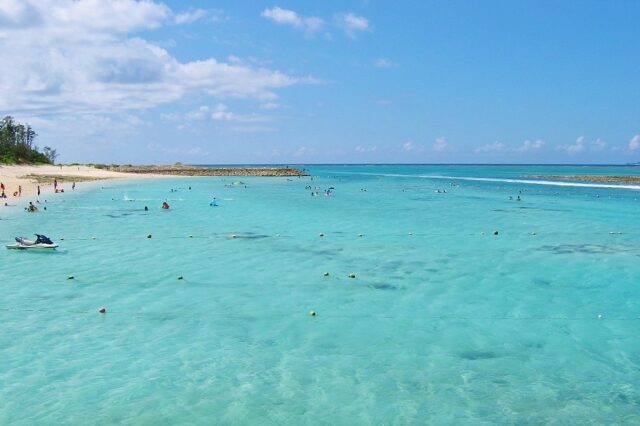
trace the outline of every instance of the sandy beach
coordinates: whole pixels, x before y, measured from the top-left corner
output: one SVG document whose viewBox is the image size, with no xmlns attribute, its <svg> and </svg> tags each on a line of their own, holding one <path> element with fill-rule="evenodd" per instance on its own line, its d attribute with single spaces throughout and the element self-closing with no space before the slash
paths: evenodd
<svg viewBox="0 0 640 426">
<path fill-rule="evenodd" d="M 71 191 L 73 183 L 110 179 L 144 179 L 166 177 L 158 174 L 139 174 L 119 172 L 101 169 L 85 165 L 5 165 L 0 167 L 0 180 L 4 185 L 7 198 L 0 200 L 0 208 L 4 207 L 6 203 L 10 205 L 25 205 L 30 201 L 35 201 L 33 196 L 37 194 L 38 185 L 40 186 L 41 196 L 54 193 L 54 178 L 58 183 L 58 189 L 64 190 L 64 192 Z M 21 186 L 21 195 L 18 191 Z"/>
<path fill-rule="evenodd" d="M 54 181 L 57 181 L 57 189 L 62 192 L 73 191 L 73 183 L 111 179 L 151 179 L 186 176 L 251 176 L 292 177 L 306 176 L 305 172 L 295 168 L 281 167 L 237 167 L 215 168 L 176 165 L 172 166 L 106 166 L 96 167 L 89 165 L 5 165 L 0 167 L 0 182 L 4 184 L 6 198 L 0 200 L 0 208 L 5 207 L 5 203 L 10 206 L 26 206 L 29 201 L 34 201 L 39 187 L 41 196 L 54 193 Z"/>
</svg>

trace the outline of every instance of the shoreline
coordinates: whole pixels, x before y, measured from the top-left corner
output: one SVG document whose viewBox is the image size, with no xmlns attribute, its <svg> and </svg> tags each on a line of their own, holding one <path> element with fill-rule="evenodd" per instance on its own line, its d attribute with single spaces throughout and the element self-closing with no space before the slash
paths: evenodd
<svg viewBox="0 0 640 426">
<path fill-rule="evenodd" d="M 55 193 L 53 183 L 55 179 L 58 183 L 58 189 L 62 189 L 62 193 L 72 191 L 72 183 L 90 182 L 115 179 L 162 179 L 172 177 L 207 176 L 258 176 L 291 177 L 307 176 L 305 172 L 299 169 L 286 167 L 219 167 L 215 168 L 175 165 L 171 166 L 153 165 L 148 166 L 88 165 L 0 165 L 0 180 L 4 185 L 6 198 L 0 198 L 0 209 L 14 206 L 25 207 L 29 201 L 35 202 L 39 185 L 42 198 Z"/>
<path fill-rule="evenodd" d="M 114 179 L 143 179 L 165 177 L 160 175 L 147 175 L 143 176 L 97 169 L 91 166 L 81 165 L 68 166 L 64 165 L 1 165 L 0 170 L 0 181 L 4 184 L 6 198 L 0 198 L 0 208 L 16 206 L 23 207 L 27 205 L 29 201 L 36 201 L 38 186 L 40 187 L 41 197 L 45 197 L 55 193 L 53 182 L 57 180 L 59 189 L 63 192 L 71 192 L 73 183 L 89 182 Z"/>
</svg>

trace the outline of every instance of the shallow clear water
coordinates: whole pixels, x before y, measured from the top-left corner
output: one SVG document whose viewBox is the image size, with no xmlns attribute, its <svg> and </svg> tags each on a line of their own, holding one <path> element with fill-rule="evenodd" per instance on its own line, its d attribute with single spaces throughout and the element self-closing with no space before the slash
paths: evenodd
<svg viewBox="0 0 640 426">
<path fill-rule="evenodd" d="M 54 254 L 5 250 L 0 256 L 0 424 L 345 424 L 640 424 L 640 292 L 640 191 L 628 189 L 540 185 L 500 181 L 537 173 L 637 173 L 635 168 L 475 166 L 309 166 L 314 178 L 194 178 L 84 184 L 77 192 L 49 196 L 46 213 L 0 212 L 0 241 L 10 244 L 15 236 L 45 233 L 61 245 Z M 457 180 L 452 177 L 492 178 L 498 181 Z M 319 197 L 311 196 L 307 184 L 321 188 Z M 327 187 L 336 187 L 331 198 L 321 193 Z M 165 198 L 172 206 L 168 212 L 159 208 Z M 208 206 L 214 195 L 220 206 Z M 230 185 L 240 179 L 247 185 Z"/>
</svg>

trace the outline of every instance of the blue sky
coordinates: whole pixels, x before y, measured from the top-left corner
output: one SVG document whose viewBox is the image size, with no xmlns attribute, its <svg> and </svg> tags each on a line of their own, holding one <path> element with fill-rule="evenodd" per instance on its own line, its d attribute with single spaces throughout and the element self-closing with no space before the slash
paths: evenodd
<svg viewBox="0 0 640 426">
<path fill-rule="evenodd" d="M 38 144 L 57 147 L 61 162 L 194 163 L 622 163 L 640 160 L 640 2 L 636 1 L 323 1 L 289 2 L 81 0 L 0 0 L 0 62 L 12 65 L 0 67 L 0 113 L 31 123 L 39 133 Z"/>
</svg>

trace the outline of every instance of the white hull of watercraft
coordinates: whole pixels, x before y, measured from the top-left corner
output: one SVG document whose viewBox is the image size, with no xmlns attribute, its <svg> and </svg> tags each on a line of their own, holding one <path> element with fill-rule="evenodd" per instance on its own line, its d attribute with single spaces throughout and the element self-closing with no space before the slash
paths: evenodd
<svg viewBox="0 0 640 426">
<path fill-rule="evenodd" d="M 36 244 L 28 245 L 18 243 L 14 243 L 6 246 L 7 249 L 16 249 L 21 250 L 28 249 L 41 250 L 54 249 L 58 247 L 58 245 L 56 244 L 44 244 L 40 243 Z"/>
<path fill-rule="evenodd" d="M 6 245 L 7 249 L 14 249 L 23 250 L 27 249 L 42 250 L 47 250 L 54 249 L 59 246 L 56 244 L 47 237 L 43 235 L 36 234 L 37 238 L 36 240 L 30 240 L 24 237 L 15 237 L 16 243 L 10 245 Z"/>
</svg>

